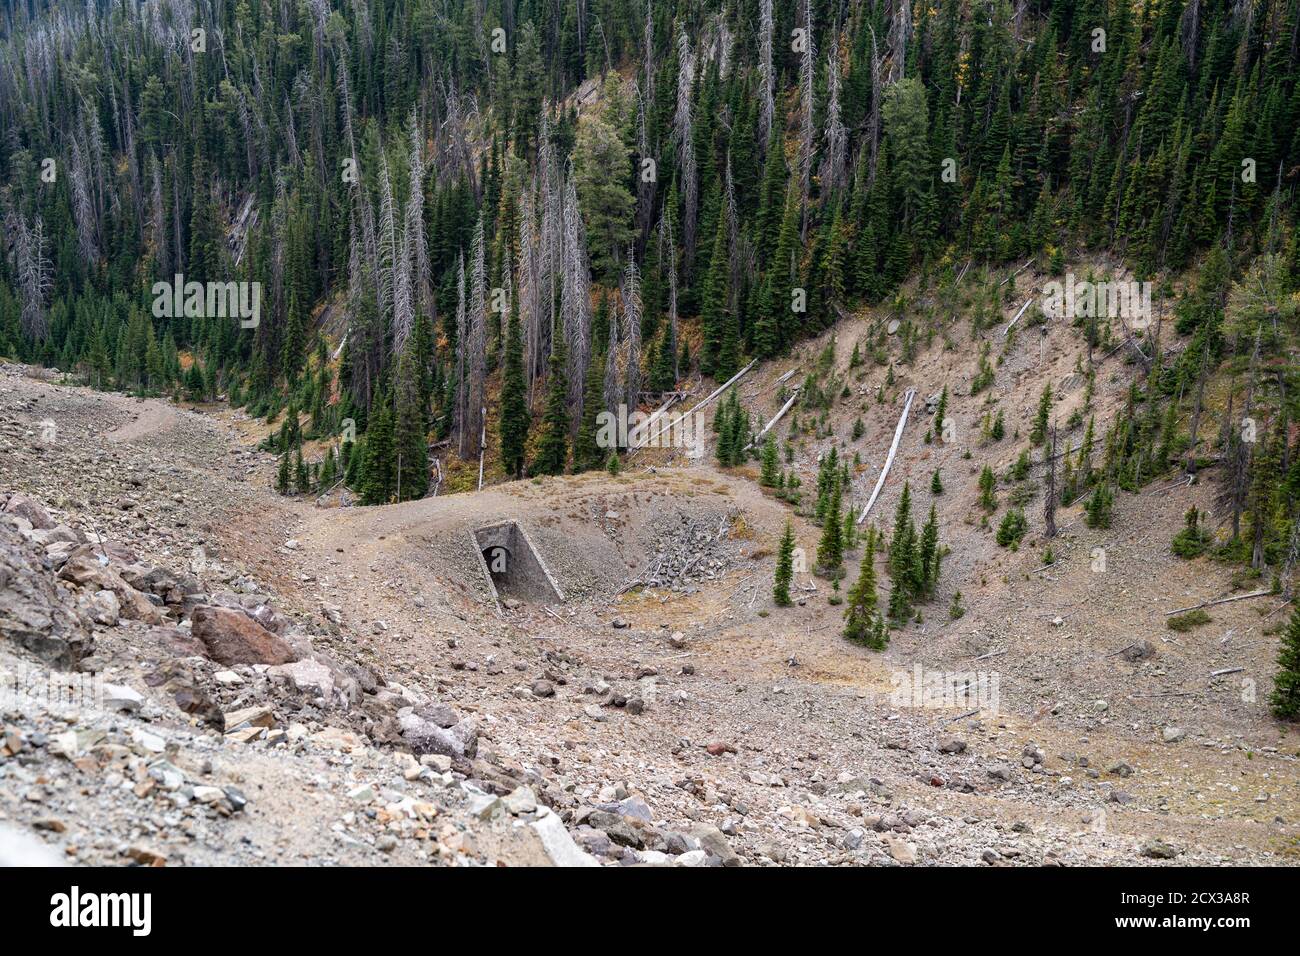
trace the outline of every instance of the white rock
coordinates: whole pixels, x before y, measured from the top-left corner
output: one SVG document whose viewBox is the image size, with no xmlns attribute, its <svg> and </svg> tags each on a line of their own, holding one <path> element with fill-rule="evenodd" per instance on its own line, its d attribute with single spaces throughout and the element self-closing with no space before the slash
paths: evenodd
<svg viewBox="0 0 1300 956">
<path fill-rule="evenodd" d="M 132 731 L 131 737 L 133 745 L 142 750 L 152 753 L 161 753 L 165 750 L 166 742 L 163 737 L 138 728 Z"/>
<path fill-rule="evenodd" d="M 708 855 L 707 851 L 700 849 L 685 852 L 676 857 L 673 862 L 673 866 L 684 867 L 699 867 L 707 865 Z"/>
<path fill-rule="evenodd" d="M 556 814 L 548 813 L 529 823 L 540 839 L 543 848 L 551 862 L 558 867 L 596 867 L 600 865 L 596 859 L 578 847 L 565 827 Z"/>
<path fill-rule="evenodd" d="M 145 698 L 138 692 L 127 686 L 106 683 L 101 685 L 103 704 L 104 709 L 128 712 L 138 711 Z"/>
</svg>

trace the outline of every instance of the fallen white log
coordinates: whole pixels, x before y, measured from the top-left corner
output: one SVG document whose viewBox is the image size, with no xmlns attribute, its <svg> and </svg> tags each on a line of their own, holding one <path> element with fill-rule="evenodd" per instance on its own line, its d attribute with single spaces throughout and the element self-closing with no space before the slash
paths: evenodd
<svg viewBox="0 0 1300 956">
<path fill-rule="evenodd" d="M 1213 671 L 1210 675 L 1211 678 L 1215 678 L 1231 674 L 1243 672 L 1246 669 L 1243 667 L 1231 667 Z"/>
<path fill-rule="evenodd" d="M 763 390 L 765 392 L 781 385 L 797 372 L 801 366 L 797 365 L 781 375 L 769 386 Z"/>
<path fill-rule="evenodd" d="M 999 287 L 1012 280 L 1031 265 L 1036 260 L 1036 256 L 1033 257 L 1011 275 L 1006 278 L 999 283 Z"/>
<path fill-rule="evenodd" d="M 745 448 L 746 451 L 756 446 L 790 409 L 798 397 L 800 389 L 796 387 L 786 402 L 778 412 L 764 427 Z"/>
<path fill-rule="evenodd" d="M 631 454 L 634 454 L 662 432 L 662 428 L 658 429 L 653 436 L 649 435 L 650 428 L 670 409 L 684 397 L 684 393 L 673 393 L 673 395 L 642 424 L 634 429 L 636 444 L 631 447 Z"/>
<path fill-rule="evenodd" d="M 886 461 L 878 478 L 872 493 L 866 505 L 857 519 L 858 525 L 864 521 L 877 498 L 891 468 L 900 443 L 901 439 L 915 394 L 915 389 L 908 389 L 905 396 L 905 405 L 896 427 L 893 439 Z"/>
<path fill-rule="evenodd" d="M 670 430 L 692 414 L 703 409 L 750 370 L 754 367 L 757 362 L 756 358 L 748 364 L 703 400 L 697 404 L 693 408 L 679 416 L 666 426 L 662 426 L 653 434 L 646 437 L 631 450 L 633 454 L 643 448 L 651 441 L 658 437 L 666 429 Z"/>
<path fill-rule="evenodd" d="M 1195 605 L 1164 612 L 1168 616 L 1189 611 L 1257 597 L 1270 595 L 1274 593 L 1271 589 L 1264 589 L 1258 591 L 1205 602 Z"/>
<path fill-rule="evenodd" d="M 1003 336 L 1006 337 L 1009 333 L 1011 329 L 1021 317 L 1034 300 L 1031 296 L 1022 307 L 1003 332 Z"/>
</svg>

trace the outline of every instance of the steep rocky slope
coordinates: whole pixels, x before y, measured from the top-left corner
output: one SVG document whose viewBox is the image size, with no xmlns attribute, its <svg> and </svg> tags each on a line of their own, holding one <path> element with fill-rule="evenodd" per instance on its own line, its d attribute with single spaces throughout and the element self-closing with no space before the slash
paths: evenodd
<svg viewBox="0 0 1300 956">
<path fill-rule="evenodd" d="M 1012 451 L 970 441 L 927 446 L 922 403 L 872 518 L 886 521 L 905 476 L 927 508 L 929 471 L 944 467 L 943 540 L 951 549 L 936 604 L 881 655 L 845 643 L 822 581 L 789 610 L 771 607 L 772 550 L 788 511 L 741 470 L 662 466 L 662 451 L 639 456 L 627 473 L 508 483 L 485 491 L 370 509 L 324 507 L 271 493 L 273 460 L 252 450 L 259 428 L 230 410 L 195 411 L 40 381 L 11 366 L 0 375 L 0 484 L 6 496 L 5 558 L 85 635 L 82 671 L 115 688 L 73 708 L 26 693 L 5 697 L 0 813 L 76 862 L 296 862 L 896 864 L 1072 864 L 1086 862 L 1289 862 L 1295 855 L 1298 745 L 1262 712 L 1272 646 L 1250 601 L 1214 609 L 1214 637 L 1163 630 L 1163 611 L 1226 591 L 1228 571 L 1165 556 L 1184 496 L 1121 497 L 1111 532 L 1090 531 L 1063 509 L 1057 564 L 1038 574 L 1040 545 L 1028 538 L 1016 554 L 999 549 L 971 514 L 976 466 Z M 908 384 L 927 392 L 949 380 L 955 415 L 974 431 L 981 400 L 959 397 L 966 365 L 935 342 L 875 401 L 883 366 L 854 381 L 863 399 L 837 407 L 827 426 L 863 457 L 855 488 L 869 492 Z M 490 602 L 470 532 L 498 520 L 517 520 L 537 545 L 569 600 L 550 604 Z M 955 708 L 899 706 L 894 681 L 918 664 L 927 670 L 995 672 L 1001 681 L 999 706 L 972 715 Z M 1068 379 L 1078 336 L 1048 327 L 1043 371 L 1026 356 L 1033 339 L 1009 349 L 995 391 L 1015 422 L 1033 406 L 1043 381 Z M 823 350 L 816 341 L 789 362 L 762 369 L 740 389 L 756 417 L 770 417 L 774 378 Z M 658 588 L 627 588 L 670 552 L 701 569 Z M 6 671 L 46 673 L 14 627 L 0 646 Z M 1243 662 L 1260 691 L 1252 704 L 1209 671 Z M 835 369 L 847 374 L 855 324 L 840 325 Z M 825 442 L 806 440 L 795 451 L 807 481 Z M 954 589 L 964 592 L 968 614 L 952 622 L 943 613 Z M 1103 408 L 1127 381 L 1120 369 L 1095 400 Z M 799 538 L 811 554 L 818 532 L 796 515 Z M 1107 548 L 1107 572 L 1089 570 L 1096 546 Z M 1148 640 L 1155 653 L 1131 660 L 1126 647 Z M 45 538 L 29 516 L 49 514 Z M 864 436 L 847 438 L 859 414 Z"/>
</svg>

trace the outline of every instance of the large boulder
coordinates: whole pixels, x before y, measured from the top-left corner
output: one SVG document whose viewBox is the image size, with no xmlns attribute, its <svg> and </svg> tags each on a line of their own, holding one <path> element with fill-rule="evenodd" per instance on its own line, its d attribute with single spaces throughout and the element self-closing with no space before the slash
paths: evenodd
<svg viewBox="0 0 1300 956">
<path fill-rule="evenodd" d="M 15 515 L 26 520 L 34 529 L 43 530 L 49 530 L 56 527 L 56 523 L 39 503 L 24 495 L 14 494 L 9 497 L 4 509 L 6 513 Z"/>
<path fill-rule="evenodd" d="M 93 639 L 69 595 L 58 588 L 53 578 L 42 566 L 39 559 L 17 529 L 6 521 L 0 521 L 0 638 L 14 642 L 58 669 L 73 670 L 92 647 Z"/>
<path fill-rule="evenodd" d="M 473 758 L 477 752 L 478 732 L 477 725 L 472 718 L 464 718 L 451 727 L 445 729 L 430 720 L 411 712 L 399 714 L 398 722 L 402 738 L 415 755 L 434 754 L 457 758 Z"/>
<path fill-rule="evenodd" d="M 291 646 L 241 611 L 210 605 L 202 605 L 195 608 L 192 617 L 192 632 L 203 644 L 214 661 L 229 666 L 244 664 L 263 664 L 278 665 L 291 663 L 298 658 Z"/>
<path fill-rule="evenodd" d="M 238 594 L 231 592 L 217 592 L 212 594 L 208 603 L 213 605 L 242 611 L 265 628 L 277 634 L 285 634 L 289 621 L 276 612 L 265 596 L 254 594 Z"/>
<path fill-rule="evenodd" d="M 75 555 L 64 563 L 58 577 L 94 592 L 105 590 L 113 592 L 119 601 L 121 617 L 154 625 L 161 624 L 164 619 L 162 611 L 151 602 L 146 595 L 134 588 L 123 579 L 111 565 L 103 563 L 99 556 Z"/>
<path fill-rule="evenodd" d="M 300 693 L 323 697 L 328 701 L 333 695 L 335 687 L 335 676 L 330 667 L 320 661 L 307 659 L 288 664 L 274 666 L 267 672 L 271 677 L 282 679 Z"/>
<path fill-rule="evenodd" d="M 187 595 L 197 592 L 200 586 L 198 581 L 189 575 L 177 575 L 167 569 L 138 562 L 121 568 L 119 572 L 125 581 L 137 590 L 155 595 L 171 606 L 182 606 Z"/>
</svg>

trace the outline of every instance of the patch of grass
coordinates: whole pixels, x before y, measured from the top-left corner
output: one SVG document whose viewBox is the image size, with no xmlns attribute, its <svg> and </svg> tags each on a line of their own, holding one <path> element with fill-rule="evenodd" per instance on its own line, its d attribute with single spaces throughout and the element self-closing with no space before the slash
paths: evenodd
<svg viewBox="0 0 1300 956">
<path fill-rule="evenodd" d="M 1170 617 L 1167 621 L 1167 625 L 1170 629 L 1180 632 L 1186 632 L 1195 627 L 1211 622 L 1213 618 L 1203 609 L 1196 609 L 1185 613 Z"/>
</svg>

